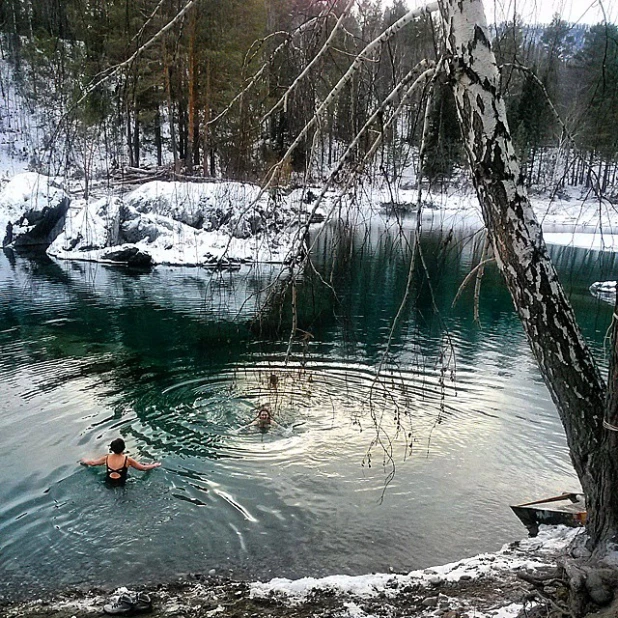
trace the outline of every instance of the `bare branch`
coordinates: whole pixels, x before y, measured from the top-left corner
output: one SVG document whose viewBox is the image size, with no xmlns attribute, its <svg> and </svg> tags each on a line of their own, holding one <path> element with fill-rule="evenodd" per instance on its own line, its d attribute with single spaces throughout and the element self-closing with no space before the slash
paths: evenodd
<svg viewBox="0 0 618 618">
<path fill-rule="evenodd" d="M 483 241 L 483 247 L 479 266 L 476 278 L 474 292 L 474 320 L 480 327 L 480 319 L 479 304 L 481 283 L 484 274 L 485 266 L 486 256 L 490 245 L 487 230 L 485 230 Z"/>
<path fill-rule="evenodd" d="M 251 90 L 262 77 L 274 59 L 286 46 L 290 44 L 294 37 L 308 29 L 316 23 L 318 18 L 314 18 L 299 26 L 292 34 L 285 32 L 279 32 L 260 40 L 259 44 L 261 45 L 276 34 L 284 34 L 286 38 L 271 54 L 268 59 L 253 76 L 249 82 L 218 115 L 206 123 L 208 125 L 214 124 L 229 112 L 237 102 L 241 100 L 246 93 Z"/>
<path fill-rule="evenodd" d="M 568 141 L 573 148 L 576 156 L 581 160 L 590 173 L 595 179 L 596 182 L 592 185 L 595 196 L 602 202 L 604 198 L 601 194 L 599 180 L 595 170 L 591 164 L 586 161 L 585 157 L 581 155 L 575 138 L 569 130 L 561 116 L 554 105 L 552 100 L 544 84 L 532 69 L 518 62 L 513 63 L 506 63 L 501 66 L 509 66 L 522 72 L 531 77 L 537 86 L 541 91 L 550 110 L 555 119 L 561 127 L 563 137 Z"/>
<path fill-rule="evenodd" d="M 151 22 L 154 18 L 159 10 L 166 0 L 160 0 L 159 2 L 148 18 L 144 23 L 138 32 L 133 36 L 132 41 L 139 41 L 144 32 L 146 28 Z"/>
<path fill-rule="evenodd" d="M 483 259 L 469 272 L 460 285 L 453 301 L 452 302 L 451 307 L 454 307 L 461 296 L 464 290 L 467 285 L 471 280 L 487 263 L 494 262 L 496 258 L 486 258 L 488 259 Z"/>
<path fill-rule="evenodd" d="M 266 186 L 270 186 L 271 182 L 278 174 L 284 162 L 288 160 L 310 130 L 315 124 L 317 118 L 323 114 L 337 97 L 351 78 L 360 68 L 370 53 L 387 42 L 405 26 L 419 16 L 438 10 L 437 1 L 424 7 L 410 11 L 403 16 L 369 43 L 365 47 L 358 55 L 345 73 L 333 88 L 315 112 L 313 117 L 300 132 L 279 162 L 273 168 L 267 178 Z"/>
<path fill-rule="evenodd" d="M 348 14 L 355 0 L 349 0 L 338 20 L 332 30 L 329 36 L 322 47 L 318 52 L 295 79 L 293 83 L 288 87 L 283 95 L 270 109 L 262 118 L 261 121 L 263 123 L 279 108 L 287 105 L 287 99 L 296 87 L 309 72 L 311 69 L 326 52 L 329 48 L 332 41 L 339 30 L 343 21 Z"/>
<path fill-rule="evenodd" d="M 192 7 L 196 5 L 199 0 L 191 0 L 178 12 L 174 18 L 163 27 L 127 59 L 119 64 L 113 67 L 100 79 L 94 83 L 91 83 L 86 89 L 83 95 L 77 100 L 72 109 L 76 108 L 80 104 L 98 87 L 107 81 L 113 76 L 117 74 L 124 68 L 129 65 L 140 56 L 177 23 Z"/>
<path fill-rule="evenodd" d="M 416 67 L 408 73 L 374 112 L 359 131 L 351 142 L 324 184 L 314 203 L 306 224 L 297 233 L 297 240 L 304 237 L 308 231 L 311 220 L 324 199 L 326 193 L 331 187 L 337 177 L 343 169 L 348 161 L 350 156 L 357 146 L 365 133 L 388 105 L 396 99 L 411 80 L 419 67 Z M 374 141 L 362 161 L 357 167 L 356 172 L 358 173 L 375 153 L 384 133 L 391 125 L 400 112 L 406 99 L 421 85 L 434 75 L 435 68 L 429 68 L 422 73 L 404 93 L 399 106 L 385 125 L 383 130 Z M 355 176 L 351 174 L 346 183 L 336 204 L 340 202 L 344 193 L 350 185 L 352 180 Z M 424 61 L 418 66 L 423 67 L 431 63 Z M 288 259 L 294 259 L 291 254 Z M 297 247 L 292 251 L 298 251 Z"/>
</svg>

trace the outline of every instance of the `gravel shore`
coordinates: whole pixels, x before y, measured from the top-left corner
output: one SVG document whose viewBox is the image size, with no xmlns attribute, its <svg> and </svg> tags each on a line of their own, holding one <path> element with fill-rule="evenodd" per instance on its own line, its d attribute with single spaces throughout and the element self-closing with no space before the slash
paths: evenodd
<svg viewBox="0 0 618 618">
<path fill-rule="evenodd" d="M 537 573 L 551 567 L 573 539 L 575 532 L 571 529 L 556 528 L 543 531 L 537 540 L 526 540 L 508 545 L 495 554 L 485 554 L 440 567 L 405 574 L 380 574 L 356 577 L 335 576 L 318 580 L 272 580 L 268 582 L 244 582 L 197 574 L 172 582 L 132 588 L 131 592 L 141 591 L 150 594 L 154 609 L 147 615 L 158 618 L 404 618 L 413 616 L 421 618 L 511 618 L 530 610 L 541 602 L 531 585 L 522 580 L 518 575 Z M 103 606 L 124 590 L 91 589 L 87 590 L 72 589 L 48 597 L 19 603 L 6 603 L 0 606 L 0 617 L 5 618 L 82 618 L 105 615 Z"/>
</svg>

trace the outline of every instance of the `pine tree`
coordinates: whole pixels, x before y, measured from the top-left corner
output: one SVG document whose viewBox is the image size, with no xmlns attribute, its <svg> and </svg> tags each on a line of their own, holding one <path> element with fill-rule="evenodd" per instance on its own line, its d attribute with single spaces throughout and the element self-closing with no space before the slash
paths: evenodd
<svg viewBox="0 0 618 618">
<path fill-rule="evenodd" d="M 581 101 L 583 146 L 599 160 L 599 179 L 602 190 L 606 188 L 618 157 L 618 135 L 616 128 L 618 121 L 618 27 L 613 24 L 599 24 L 592 27 L 586 35 L 584 47 L 578 57 L 585 68 Z"/>
</svg>

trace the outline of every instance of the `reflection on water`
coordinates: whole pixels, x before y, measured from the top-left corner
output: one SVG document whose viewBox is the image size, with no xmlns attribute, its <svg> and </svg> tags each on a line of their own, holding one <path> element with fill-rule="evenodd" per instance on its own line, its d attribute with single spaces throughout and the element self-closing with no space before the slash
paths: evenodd
<svg viewBox="0 0 618 618">
<path fill-rule="evenodd" d="M 267 298 L 280 276 L 278 267 L 248 268 L 234 275 L 165 267 L 144 274 L 85 263 L 56 263 L 46 258 L 0 254 L 0 433 L 3 437 L 0 466 L 0 594 L 28 595 L 47 587 L 77 584 L 128 584 L 214 568 L 220 573 L 257 578 L 412 569 L 448 561 L 500 546 L 525 532 L 507 509 L 510 503 L 577 488 L 558 418 L 529 352 L 510 301 L 494 268 L 485 271 L 479 305 L 481 328 L 473 322 L 473 289 L 465 289 L 452 307 L 459 286 L 481 255 L 479 234 L 426 232 L 422 247 L 427 273 L 418 259 L 413 264 L 411 294 L 401 307 L 410 268 L 411 233 L 402 236 L 377 227 L 335 234 L 315 248 L 315 267 L 297 280 L 298 334 L 290 344 L 290 291 L 280 303 Z M 589 296 L 588 287 L 595 279 L 612 278 L 613 256 L 571 249 L 556 249 L 553 254 L 590 344 L 600 357 L 611 308 Z M 163 467 L 148 473 L 133 472 L 125 487 L 109 489 L 103 482 L 103 469 L 78 467 L 78 458 L 102 454 L 111 438 L 122 434 L 133 457 L 163 461 Z M 248 427 L 257 406 L 268 403 L 280 425 L 264 433 Z M 265 303 L 271 311 L 257 319 L 255 309 Z"/>
</svg>

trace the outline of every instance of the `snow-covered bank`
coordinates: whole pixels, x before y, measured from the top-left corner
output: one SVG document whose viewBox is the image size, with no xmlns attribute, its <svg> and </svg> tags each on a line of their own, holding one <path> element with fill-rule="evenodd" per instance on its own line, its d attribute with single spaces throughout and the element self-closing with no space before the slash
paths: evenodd
<svg viewBox="0 0 618 618">
<path fill-rule="evenodd" d="M 303 618 L 404 618 L 412 615 L 422 618 L 454 617 L 495 618 L 513 618 L 536 604 L 533 593 L 518 574 L 534 574 L 555 564 L 556 559 L 583 530 L 559 527 L 542 527 L 538 537 L 510 544 L 495 554 L 484 554 L 451 564 L 404 574 L 375 574 L 355 577 L 336 575 L 320 579 L 308 578 L 297 580 L 274 579 L 268 582 L 247 583 L 222 579 L 213 574 L 209 576 L 191 575 L 179 581 L 146 588 L 153 600 L 155 617 L 188 616 L 202 618 L 213 616 Z M 79 618 L 101 614 L 103 605 L 128 590 L 124 588 L 114 591 L 71 591 L 58 594 L 55 598 L 8 604 L 0 608 L 5 618 L 36 618 L 53 615 L 57 618 Z"/>
<path fill-rule="evenodd" d="M 590 291 L 592 295 L 604 301 L 613 305 L 616 301 L 617 286 L 618 282 L 613 280 L 608 281 L 596 282 L 590 286 Z"/>
<path fill-rule="evenodd" d="M 332 576 L 319 579 L 313 578 L 303 578 L 298 580 L 276 579 L 264 583 L 258 582 L 251 585 L 251 594 L 253 598 L 266 597 L 273 595 L 284 596 L 289 602 L 296 603 L 301 602 L 317 591 L 364 597 L 380 596 L 391 598 L 397 595 L 399 591 L 412 587 L 428 590 L 438 589 L 443 585 L 466 581 L 479 580 L 486 577 L 497 578 L 522 571 L 532 571 L 548 566 L 550 556 L 565 549 L 583 530 L 572 528 L 543 526 L 538 537 L 505 546 L 497 553 L 480 555 L 453 563 L 428 569 L 413 571 L 406 575 L 388 574 L 374 574 L 363 576 Z"/>
<path fill-rule="evenodd" d="M 122 196 L 111 196 L 91 200 L 73 199 L 63 220 L 58 235 L 51 239 L 47 252 L 56 258 L 93 261 L 123 261 L 116 256 L 122 251 L 137 250 L 152 264 L 199 265 L 214 263 L 224 259 L 233 262 L 284 262 L 308 219 L 318 223 L 324 218 L 321 210 L 311 213 L 314 196 L 310 190 L 297 190 L 284 194 L 280 191 L 262 192 L 254 185 L 231 182 L 201 183 L 152 181 Z M 0 195 L 0 229 L 8 229 L 5 246 L 18 245 L 20 237 L 31 229 L 32 222 L 61 198 L 67 199 L 65 192 L 51 179 L 32 172 L 14 177 Z"/>
<path fill-rule="evenodd" d="M 42 244 L 47 245 L 60 231 L 64 225 L 64 219 L 70 203 L 70 197 L 54 179 L 34 173 L 27 172 L 19 175 L 9 182 L 0 194 L 0 237 L 3 246 L 19 246 L 35 244 Z"/>
<path fill-rule="evenodd" d="M 149 255 L 153 264 L 196 265 L 215 263 L 222 259 L 239 262 L 283 262 L 288 257 L 295 235 L 308 216 L 307 202 L 300 191 L 289 195 L 285 201 L 270 194 L 260 195 L 259 187 L 234 182 L 214 183 L 185 183 L 152 181 L 132 191 L 122 198 L 106 198 L 90 203 L 79 201 L 69 210 L 64 230 L 49 248 L 48 253 L 56 258 L 107 261 L 110 247 L 118 249 L 132 246 Z"/>
<path fill-rule="evenodd" d="M 122 195 L 108 195 L 87 200 L 70 196 L 59 181 L 33 172 L 14 176 L 0 194 L 0 226 L 5 246 L 45 244 L 50 255 L 60 259 L 110 262 L 140 260 L 139 264 L 206 265 L 220 263 L 284 263 L 288 258 L 309 219 L 313 225 L 321 223 L 338 200 L 335 190 L 330 192 L 313 213 L 317 189 L 273 190 L 262 193 L 257 185 L 234 182 L 173 182 L 151 181 Z M 574 194 L 560 199 L 533 199 L 533 204 L 548 243 L 569 245 L 597 250 L 615 251 L 618 247 L 618 214 L 614 209 L 602 208 L 594 201 L 580 199 Z M 372 187 L 340 201 L 345 212 L 352 204 L 363 220 L 375 216 L 396 220 L 403 226 L 414 225 L 418 192 L 414 189 L 400 189 L 393 193 L 383 188 Z M 477 198 L 467 190 L 424 195 L 423 219 L 435 226 L 480 228 L 482 224 Z M 34 232 L 43 217 L 57 217 L 45 227 L 46 237 Z"/>
</svg>

